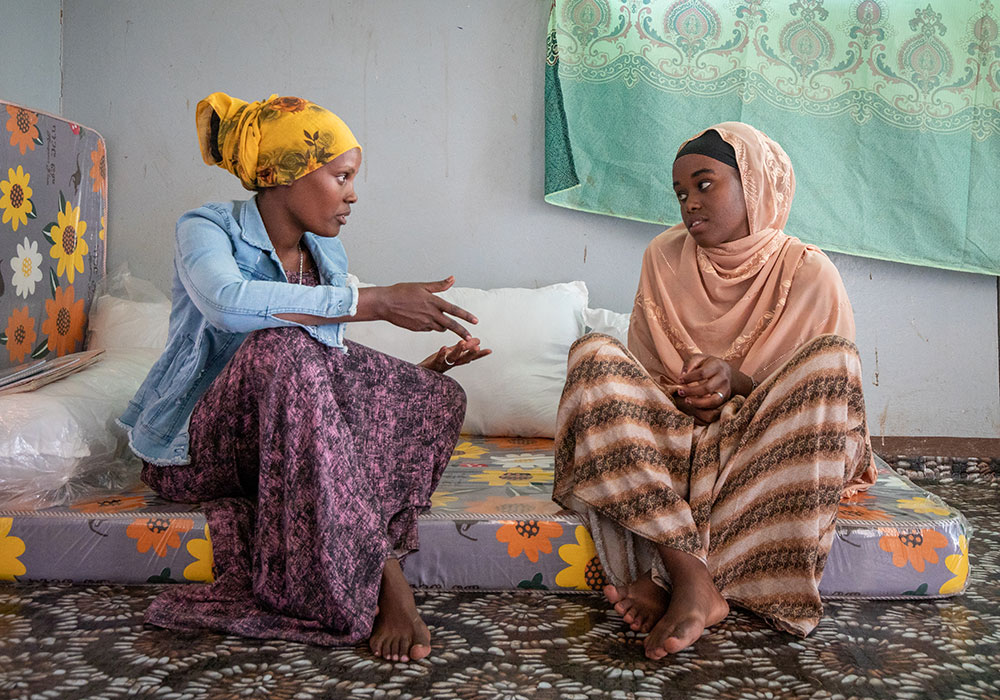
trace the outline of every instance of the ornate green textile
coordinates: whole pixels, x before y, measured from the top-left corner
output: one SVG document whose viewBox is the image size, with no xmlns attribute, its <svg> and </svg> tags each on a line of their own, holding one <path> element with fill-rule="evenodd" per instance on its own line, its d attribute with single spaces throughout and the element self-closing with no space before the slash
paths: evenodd
<svg viewBox="0 0 1000 700">
<path fill-rule="evenodd" d="M 996 10 L 990 2 L 932 0 L 784 0 L 555 0 L 550 16 L 546 73 L 546 202 L 576 209 L 668 225 L 681 221 L 670 178 L 673 157 L 682 141 L 714 123 L 731 120 L 748 122 L 781 143 L 796 166 L 797 191 L 787 232 L 828 250 L 913 264 L 1000 275 L 1000 45 Z"/>
</svg>

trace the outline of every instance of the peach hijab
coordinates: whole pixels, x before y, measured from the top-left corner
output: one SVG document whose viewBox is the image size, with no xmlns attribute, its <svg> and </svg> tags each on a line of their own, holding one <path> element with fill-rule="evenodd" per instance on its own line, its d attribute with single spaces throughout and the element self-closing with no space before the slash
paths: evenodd
<svg viewBox="0 0 1000 700">
<path fill-rule="evenodd" d="M 629 330 L 628 347 L 654 378 L 668 385 L 676 382 L 686 359 L 697 352 L 718 356 L 760 383 L 807 341 L 818 335 L 833 333 L 854 341 L 855 330 L 851 306 L 836 268 L 820 250 L 784 233 L 796 184 L 791 162 L 781 146 L 753 127 L 739 122 L 727 122 L 711 127 L 735 150 L 747 209 L 750 236 L 712 248 L 700 248 L 681 223 L 658 235 L 646 250 Z"/>
</svg>

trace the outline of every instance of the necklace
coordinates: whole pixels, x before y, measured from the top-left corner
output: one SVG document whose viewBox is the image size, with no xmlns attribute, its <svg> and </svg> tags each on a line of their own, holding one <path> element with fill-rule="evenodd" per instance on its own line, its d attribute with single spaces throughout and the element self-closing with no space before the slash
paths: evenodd
<svg viewBox="0 0 1000 700">
<path fill-rule="evenodd" d="M 299 260 L 298 284 L 303 284 L 303 264 L 304 258 L 302 245 L 300 240 L 298 244 Z"/>
</svg>

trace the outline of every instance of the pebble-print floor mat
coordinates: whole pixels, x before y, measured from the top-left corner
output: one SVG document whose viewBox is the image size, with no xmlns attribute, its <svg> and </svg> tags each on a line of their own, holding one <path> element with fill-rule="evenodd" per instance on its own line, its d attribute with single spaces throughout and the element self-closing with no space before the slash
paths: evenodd
<svg viewBox="0 0 1000 700">
<path fill-rule="evenodd" d="M 965 596 L 941 601 L 829 602 L 822 625 L 805 641 L 774 631 L 750 615 L 735 612 L 688 650 L 658 663 L 644 658 L 639 640 L 599 596 L 535 593 L 420 592 L 417 601 L 434 637 L 434 656 L 418 663 L 394 664 L 375 659 L 365 648 L 326 649 L 285 642 L 262 642 L 212 634 L 184 635 L 142 626 L 142 614 L 160 587 L 90 586 L 51 584 L 0 584 L 0 698 L 265 698 L 283 700 L 318 698 L 526 700 L 556 698 L 909 698 L 1000 699 L 1000 491 L 981 484 L 930 484 L 930 488 L 967 515 L 974 528 L 971 585 Z"/>
</svg>

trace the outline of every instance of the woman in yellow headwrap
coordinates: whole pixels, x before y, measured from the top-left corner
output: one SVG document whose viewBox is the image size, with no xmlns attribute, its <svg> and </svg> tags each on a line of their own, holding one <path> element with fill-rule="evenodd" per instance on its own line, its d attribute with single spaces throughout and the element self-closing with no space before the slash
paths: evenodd
<svg viewBox="0 0 1000 700">
<path fill-rule="evenodd" d="M 179 217 L 170 333 L 166 347 L 119 422 L 129 431 L 131 448 L 144 460 L 143 480 L 166 499 L 202 503 L 212 537 L 215 581 L 206 587 L 175 587 L 162 594 L 149 608 L 147 622 L 174 629 L 209 629 L 263 638 L 285 638 L 321 644 L 349 644 L 368 637 L 374 654 L 395 660 L 419 659 L 430 653 L 430 639 L 398 560 L 417 546 L 416 518 L 425 508 L 456 443 L 465 408 L 465 393 L 443 372 L 489 354 L 457 319 L 476 324 L 476 317 L 434 295 L 450 287 L 454 280 L 360 288 L 349 282 L 345 250 L 337 237 L 358 198 L 353 185 L 362 161 L 361 147 L 345 123 L 325 108 L 295 97 L 276 97 L 250 104 L 217 92 L 197 104 L 196 119 L 203 160 L 232 172 L 255 196 L 245 201 L 206 204 Z M 413 330 L 452 330 L 462 339 L 415 366 L 343 339 L 344 323 L 379 319 Z"/>
</svg>

